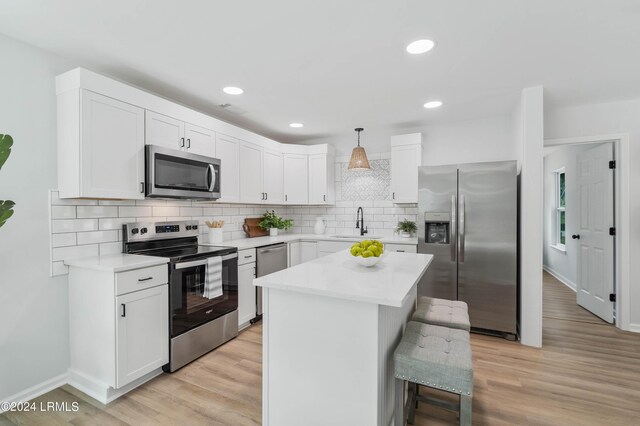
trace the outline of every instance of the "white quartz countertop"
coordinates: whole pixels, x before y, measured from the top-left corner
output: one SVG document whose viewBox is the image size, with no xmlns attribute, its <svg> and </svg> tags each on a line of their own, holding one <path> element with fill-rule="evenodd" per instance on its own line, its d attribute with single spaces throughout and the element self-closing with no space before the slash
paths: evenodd
<svg viewBox="0 0 640 426">
<path fill-rule="evenodd" d="M 110 272 L 119 272 L 166 264 L 170 261 L 168 258 L 128 254 L 121 253 L 119 254 L 112 254 L 101 256 L 64 260 L 66 265 L 71 266 Z"/>
<path fill-rule="evenodd" d="M 307 234 L 285 234 L 275 237 L 266 236 L 225 241 L 221 243 L 212 244 L 207 242 L 207 236 L 200 236 L 201 240 L 206 240 L 200 243 L 201 245 L 237 247 L 240 250 L 250 248 L 254 248 L 268 245 L 286 242 L 305 241 L 322 241 L 353 242 L 373 238 L 367 235 L 363 236 L 356 235 L 339 237 L 329 235 Z M 394 244 L 417 245 L 419 240 L 415 237 L 410 238 L 396 237 L 383 237 L 377 239 L 386 244 Z"/>
<path fill-rule="evenodd" d="M 401 307 L 403 301 L 409 294 L 412 288 L 421 278 L 433 259 L 433 255 L 421 254 L 390 252 L 375 266 L 368 268 L 362 266 L 351 260 L 349 251 L 345 250 L 307 262 L 254 280 L 254 285 L 268 288 L 286 290 L 317 295 L 397 307 Z"/>
</svg>

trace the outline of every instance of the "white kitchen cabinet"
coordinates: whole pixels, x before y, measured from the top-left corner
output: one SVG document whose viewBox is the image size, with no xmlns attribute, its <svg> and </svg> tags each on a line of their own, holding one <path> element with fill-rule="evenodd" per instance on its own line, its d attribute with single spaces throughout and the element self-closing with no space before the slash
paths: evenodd
<svg viewBox="0 0 640 426">
<path fill-rule="evenodd" d="M 335 184 L 333 172 L 334 168 L 333 158 L 326 154 L 311 154 L 309 158 L 309 204 L 333 204 L 335 200 L 334 193 Z"/>
<path fill-rule="evenodd" d="M 308 155 L 304 154 L 289 154 L 285 153 L 283 157 L 284 173 L 284 200 L 285 204 L 309 204 L 309 194 L 308 177 L 309 173 L 308 164 Z"/>
<path fill-rule="evenodd" d="M 330 254 L 349 249 L 353 244 L 353 242 L 337 241 L 318 241 L 317 245 L 317 249 L 318 257 L 322 257 Z"/>
<path fill-rule="evenodd" d="M 250 321 L 256 316 L 256 290 L 252 283 L 256 275 L 256 263 L 254 262 L 238 265 L 238 322 L 239 328 L 243 328 L 249 325 Z M 242 251 L 238 252 L 241 258 Z M 252 249 L 255 253 L 255 249 Z"/>
<path fill-rule="evenodd" d="M 168 362 L 168 315 L 167 311 L 168 303 L 168 285 L 161 285 L 155 287 L 126 294 L 116 297 L 116 307 L 118 311 L 116 337 L 117 376 L 116 383 L 119 388 L 143 376 L 154 369 L 160 367 Z"/>
<path fill-rule="evenodd" d="M 216 133 L 215 157 L 221 160 L 221 198 L 217 201 L 222 202 L 236 202 L 240 200 L 239 179 L 240 174 L 239 165 L 239 148 L 240 142 L 238 139 L 218 133 Z"/>
<path fill-rule="evenodd" d="M 413 134 L 399 135 L 391 137 L 391 193 L 392 202 L 397 203 L 417 203 L 418 199 L 418 167 L 422 165 L 422 133 L 415 133 Z"/>
<path fill-rule="evenodd" d="M 107 198 L 144 199 L 144 109 L 83 89 L 76 89 L 58 94 L 58 186 L 61 198 Z"/>
<path fill-rule="evenodd" d="M 317 244 L 319 244 L 315 241 L 300 241 L 300 264 L 317 258 L 318 257 Z"/>
<path fill-rule="evenodd" d="M 288 243 L 288 257 L 289 255 L 288 263 L 288 267 L 292 267 L 297 265 L 301 263 L 301 244 L 298 240 L 293 242 Z"/>
<path fill-rule="evenodd" d="M 215 132 L 162 114 L 147 110 L 145 116 L 145 143 L 206 156 L 213 157 L 215 152 Z"/>
<path fill-rule="evenodd" d="M 134 269 L 113 271 L 105 267 L 105 263 L 96 260 L 95 268 L 86 265 L 69 267 L 69 341 L 70 356 L 69 383 L 105 404 L 118 397 L 162 372 L 161 367 L 169 362 L 168 265 L 164 264 Z"/>
<path fill-rule="evenodd" d="M 263 157 L 264 161 L 263 178 L 263 190 L 265 194 L 265 203 L 270 204 L 282 204 L 284 201 L 284 173 L 283 154 L 272 150 L 265 149 Z"/>
<path fill-rule="evenodd" d="M 249 143 L 241 140 L 239 149 L 240 155 L 240 201 L 248 203 L 262 203 L 265 199 L 265 194 L 263 188 L 263 148 L 255 144 Z"/>
<path fill-rule="evenodd" d="M 385 251 L 392 252 L 400 252 L 413 253 L 417 253 L 417 246 L 412 244 L 386 244 L 384 245 Z"/>
</svg>

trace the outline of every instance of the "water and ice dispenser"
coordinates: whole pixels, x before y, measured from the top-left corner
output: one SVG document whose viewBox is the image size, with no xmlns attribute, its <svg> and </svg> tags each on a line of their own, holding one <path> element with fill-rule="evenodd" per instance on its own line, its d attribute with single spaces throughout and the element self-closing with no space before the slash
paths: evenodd
<svg viewBox="0 0 640 426">
<path fill-rule="evenodd" d="M 450 212 L 425 212 L 425 242 L 428 244 L 450 244 Z"/>
</svg>

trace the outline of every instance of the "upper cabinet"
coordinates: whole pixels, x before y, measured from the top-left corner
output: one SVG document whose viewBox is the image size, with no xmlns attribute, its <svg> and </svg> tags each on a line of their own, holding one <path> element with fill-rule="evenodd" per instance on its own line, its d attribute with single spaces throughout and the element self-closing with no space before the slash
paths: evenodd
<svg viewBox="0 0 640 426">
<path fill-rule="evenodd" d="M 284 201 L 284 167 L 283 154 L 274 150 L 265 149 L 263 157 L 263 189 L 265 193 L 265 203 L 270 204 L 282 204 Z"/>
<path fill-rule="evenodd" d="M 150 111 L 146 111 L 145 124 L 146 131 L 145 136 L 145 143 L 162 146 L 167 148 L 186 151 L 196 154 L 213 157 L 215 152 L 215 132 L 207 129 L 184 122 L 180 120 Z"/>
<path fill-rule="evenodd" d="M 264 150 L 260 146 L 243 141 L 240 141 L 240 196 L 242 202 L 251 203 L 262 203 L 265 199 L 265 194 L 263 188 L 263 156 Z"/>
<path fill-rule="evenodd" d="M 239 149 L 240 141 L 235 138 L 218 133 L 216 133 L 216 148 L 215 157 L 221 160 L 221 182 L 220 180 L 221 196 L 218 202 L 237 202 L 240 200 L 239 183 Z"/>
<path fill-rule="evenodd" d="M 422 165 L 422 133 L 414 133 L 412 134 L 400 135 L 391 137 L 391 194 L 392 202 L 397 203 L 418 203 L 418 167 Z"/>
<path fill-rule="evenodd" d="M 334 165 L 332 157 L 327 154 L 313 154 L 309 156 L 309 204 L 334 204 L 334 192 L 335 185 L 334 178 Z"/>
<path fill-rule="evenodd" d="M 64 198 L 105 198 L 144 199 L 144 109 L 87 90 L 75 88 L 58 95 L 58 181 L 60 196 Z"/>
<path fill-rule="evenodd" d="M 309 204 L 309 189 L 308 185 L 309 179 L 308 158 L 308 154 L 296 154 L 286 153 L 283 155 L 284 201 L 287 204 Z"/>
</svg>

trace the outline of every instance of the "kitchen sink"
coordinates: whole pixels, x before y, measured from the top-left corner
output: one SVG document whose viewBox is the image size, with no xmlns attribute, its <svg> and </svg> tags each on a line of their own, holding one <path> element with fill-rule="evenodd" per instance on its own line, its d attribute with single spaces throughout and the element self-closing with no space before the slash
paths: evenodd
<svg viewBox="0 0 640 426">
<path fill-rule="evenodd" d="M 345 239 L 370 239 L 368 240 L 375 239 L 379 239 L 383 237 L 373 235 L 373 236 L 366 235 L 362 236 L 354 235 L 333 235 L 329 236 L 332 238 Z"/>
</svg>

